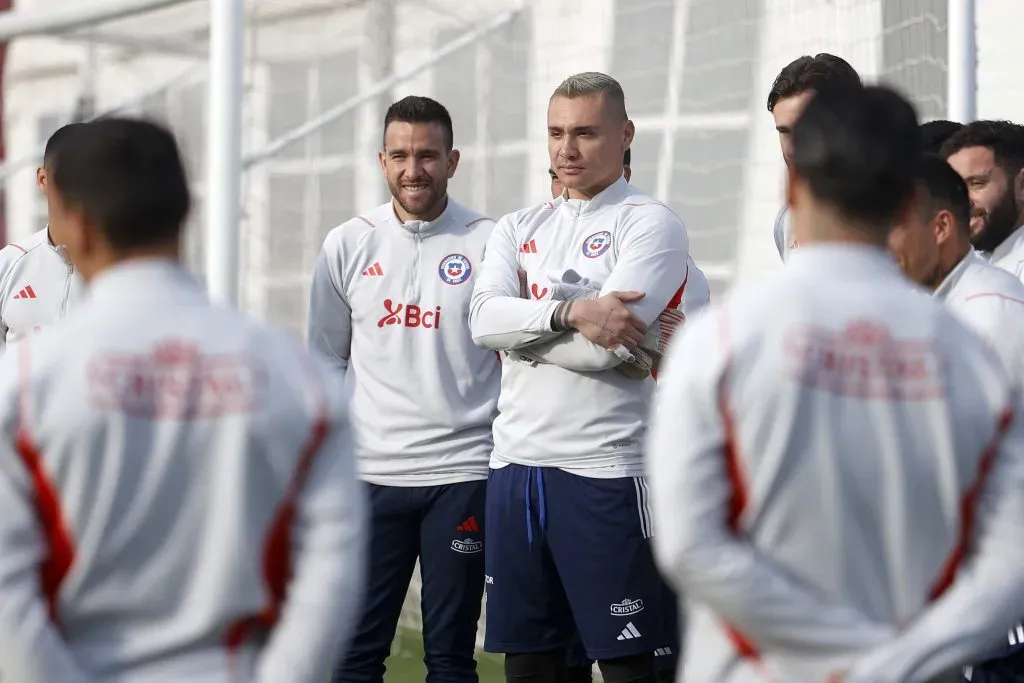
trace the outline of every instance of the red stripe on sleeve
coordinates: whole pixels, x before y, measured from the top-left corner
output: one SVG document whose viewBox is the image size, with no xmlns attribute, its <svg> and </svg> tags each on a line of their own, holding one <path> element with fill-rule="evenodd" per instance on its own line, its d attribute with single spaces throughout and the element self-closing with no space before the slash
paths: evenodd
<svg viewBox="0 0 1024 683">
<path fill-rule="evenodd" d="M 725 522 L 729 529 L 737 535 L 741 533 L 740 520 L 749 502 L 749 491 L 738 448 L 738 441 L 734 416 L 729 399 L 729 390 L 730 368 L 728 364 L 723 372 L 718 394 L 718 408 L 724 431 L 723 456 L 727 479 L 730 487 L 730 498 L 727 509 Z M 723 626 L 727 636 L 734 646 L 738 655 L 744 659 L 760 660 L 759 650 L 752 641 L 730 624 L 726 623 Z M 727 310 L 722 309 L 719 324 L 719 349 L 726 354 L 730 353 L 731 332 Z"/>
<path fill-rule="evenodd" d="M 262 566 L 264 584 L 269 595 L 268 604 L 260 613 L 241 618 L 229 627 L 226 637 L 226 645 L 230 653 L 240 647 L 254 630 L 266 630 L 272 628 L 279 616 L 286 597 L 287 584 L 292 572 L 292 537 L 299 497 L 309 473 L 329 433 L 329 426 L 326 403 L 321 394 L 319 400 L 318 413 L 313 423 L 310 435 L 301 453 L 289 486 L 270 524 L 263 551 Z"/>
<path fill-rule="evenodd" d="M 689 272 L 687 262 L 687 267 L 683 283 L 673 296 L 666 307 L 666 311 L 677 311 L 681 305 L 688 279 Z M 670 337 L 674 335 L 674 330 L 662 330 L 661 335 Z M 651 374 L 653 379 L 657 381 L 658 370 L 652 370 Z"/>
<path fill-rule="evenodd" d="M 740 533 L 740 519 L 748 503 L 749 495 L 746 477 L 739 452 L 735 420 L 729 399 L 730 368 L 727 362 L 721 378 L 718 395 L 718 407 L 725 435 L 723 450 L 726 472 L 731 490 L 731 495 L 727 513 L 726 523 L 733 532 Z M 723 309 L 721 313 L 719 328 L 719 349 L 726 354 L 730 353 L 731 331 L 729 326 L 728 311 Z"/>
<path fill-rule="evenodd" d="M 43 457 L 30 432 L 31 398 L 29 342 L 20 345 L 20 382 L 19 386 L 20 424 L 16 441 L 17 451 L 29 475 L 38 519 L 44 535 L 46 550 L 40 569 L 41 587 L 44 598 L 47 602 L 50 617 L 55 624 L 59 624 L 58 598 L 60 589 L 74 562 L 75 550 L 71 535 L 66 525 L 58 489 L 47 474 L 43 462 Z"/>
<path fill-rule="evenodd" d="M 999 417 L 993 439 L 980 457 L 976 474 L 974 479 L 963 495 L 960 504 L 961 525 L 957 539 L 946 561 L 929 594 L 929 599 L 934 600 L 941 596 L 953 583 L 960 567 L 967 554 L 972 536 L 978 499 L 994 463 L 1001 443 L 1014 418 L 1012 411 L 1008 407 Z"/>
<path fill-rule="evenodd" d="M 47 602 L 50 616 L 54 623 L 59 623 L 58 604 L 59 591 L 74 562 L 75 550 L 65 523 L 58 491 L 45 472 L 41 454 L 26 431 L 22 430 L 17 438 L 17 449 L 32 482 L 38 518 L 46 540 L 46 554 L 41 567 L 41 586 L 43 595 Z"/>
</svg>

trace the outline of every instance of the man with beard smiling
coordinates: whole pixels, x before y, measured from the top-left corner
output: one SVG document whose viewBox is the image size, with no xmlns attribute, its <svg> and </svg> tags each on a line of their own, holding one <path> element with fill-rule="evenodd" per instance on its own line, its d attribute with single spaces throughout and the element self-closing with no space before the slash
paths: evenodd
<svg viewBox="0 0 1024 683">
<path fill-rule="evenodd" d="M 1011 122 L 983 120 L 967 124 L 944 141 L 941 152 L 966 183 L 970 198 L 970 238 L 976 248 L 990 252 L 988 263 L 1010 273 L 1019 280 L 1024 276 L 1024 231 L 1019 227 L 1024 221 L 1021 216 L 1022 169 L 1024 165 L 1024 128 Z M 1015 342 L 1019 335 L 1009 332 L 1020 326 L 1022 295 L 1005 291 L 1001 296 L 961 297 L 962 314 L 967 314 L 967 305 L 976 309 L 972 320 L 964 320 L 996 348 L 1018 378 L 1024 355 Z M 994 657 L 968 670 L 967 679 L 975 683 L 996 683 L 1024 680 L 1024 644 L 1020 635 L 1024 630 L 1020 625 L 1011 629 L 1006 640 L 993 650 Z M 964 260 L 981 259 L 970 253 Z M 977 264 L 966 268 L 981 271 Z M 964 271 L 964 266 L 958 266 L 957 270 Z"/>
<path fill-rule="evenodd" d="M 424 653 L 429 679 L 449 683 L 476 683 L 475 641 L 484 585 L 483 545 L 484 497 L 501 370 L 493 352 L 475 347 L 466 319 L 475 276 L 494 222 L 456 203 L 447 194 L 447 183 L 456 171 L 460 153 L 453 148 L 452 120 L 444 106 L 426 97 L 407 97 L 391 105 L 385 117 L 383 147 L 379 157 L 392 200 L 343 224 L 328 235 L 316 267 L 311 293 L 309 341 L 351 385 L 360 477 L 368 484 L 372 524 L 367 595 L 352 646 L 334 673 L 333 683 L 380 683 L 417 557 L 421 567 Z"/>
<path fill-rule="evenodd" d="M 969 191 L 972 207 L 970 226 L 972 242 L 976 249 L 987 253 L 991 263 L 1012 273 L 1024 281 L 1024 217 L 1021 210 L 1024 195 L 1024 127 L 1007 121 L 994 121 L 984 120 L 970 123 L 951 136 L 943 145 L 941 153 L 966 182 Z"/>
</svg>

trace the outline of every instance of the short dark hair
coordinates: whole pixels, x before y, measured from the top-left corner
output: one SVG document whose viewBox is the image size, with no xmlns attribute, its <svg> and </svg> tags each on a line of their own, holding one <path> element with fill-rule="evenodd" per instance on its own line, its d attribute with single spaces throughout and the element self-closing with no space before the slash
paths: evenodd
<svg viewBox="0 0 1024 683">
<path fill-rule="evenodd" d="M 919 171 L 919 184 L 928 196 L 922 206 L 926 214 L 924 219 L 929 220 L 942 210 L 948 210 L 954 217 L 960 230 L 966 233 L 970 232 L 971 204 L 967 185 L 961 177 L 948 163 L 944 158 L 934 154 L 926 154 L 922 160 Z"/>
<path fill-rule="evenodd" d="M 801 56 L 784 67 L 774 81 L 767 100 L 767 108 L 769 112 L 773 111 L 778 101 L 799 95 L 809 91 L 816 91 L 828 85 L 834 87 L 840 86 L 858 88 L 862 85 L 860 77 L 850 64 L 840 57 L 827 53 L 820 53 L 813 56 L 807 55 Z"/>
<path fill-rule="evenodd" d="M 453 126 L 451 117 L 447 109 L 437 101 L 427 97 L 417 96 L 408 96 L 390 105 L 384 118 L 384 143 L 386 147 L 386 132 L 391 122 L 420 123 L 437 123 L 444 129 L 446 149 L 450 151 L 454 145 Z"/>
<path fill-rule="evenodd" d="M 940 153 L 946 159 L 965 148 L 974 147 L 985 147 L 992 151 L 995 161 L 1011 178 L 1017 175 L 1024 166 L 1024 127 L 1009 121 L 1001 120 L 980 120 L 966 124 L 943 143 Z"/>
<path fill-rule="evenodd" d="M 164 244 L 179 238 L 191 206 L 191 199 L 184 167 L 175 138 L 169 130 L 151 121 L 124 118 L 106 118 L 83 124 L 75 133 L 62 140 L 60 158 L 52 176 L 52 182 L 63 202 L 70 207 L 82 210 L 97 225 L 114 250 L 127 250 Z"/>
<path fill-rule="evenodd" d="M 53 170 L 54 165 L 62 143 L 66 139 L 82 126 L 82 123 L 71 123 L 57 129 L 48 139 L 45 145 L 43 157 L 43 166 L 49 170 Z"/>
<path fill-rule="evenodd" d="M 933 154 L 938 154 L 946 140 L 955 133 L 963 128 L 963 124 L 947 120 L 935 120 L 920 124 L 920 130 L 923 144 L 926 152 Z"/>
<path fill-rule="evenodd" d="M 861 227 L 879 228 L 887 233 L 915 190 L 922 153 L 917 117 L 913 105 L 894 91 L 886 87 L 871 86 L 858 89 L 824 87 L 818 91 L 794 126 L 792 166 L 806 182 L 815 198 L 834 207 L 842 216 Z"/>
<path fill-rule="evenodd" d="M 624 153 L 623 160 L 623 166 L 631 166 L 631 152 L 630 148 L 627 148 Z"/>
</svg>

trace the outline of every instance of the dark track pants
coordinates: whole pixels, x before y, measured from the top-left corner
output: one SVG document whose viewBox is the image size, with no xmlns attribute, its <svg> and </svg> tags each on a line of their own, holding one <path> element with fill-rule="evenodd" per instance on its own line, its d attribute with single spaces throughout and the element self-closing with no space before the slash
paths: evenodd
<svg viewBox="0 0 1024 683">
<path fill-rule="evenodd" d="M 1015 637 L 1016 642 L 1003 645 L 982 663 L 973 667 L 970 683 L 1024 683 L 1024 644 Z M 1024 628 L 1015 629 L 1015 636 L 1024 632 Z"/>
<path fill-rule="evenodd" d="M 334 672 L 331 683 L 381 683 L 401 611 L 418 557 L 421 569 L 424 654 L 428 683 L 477 683 L 475 644 L 484 586 L 483 539 L 486 481 L 414 488 L 367 485 L 371 511 L 372 538 L 370 542 L 367 588 L 362 615 L 350 648 Z"/>
</svg>

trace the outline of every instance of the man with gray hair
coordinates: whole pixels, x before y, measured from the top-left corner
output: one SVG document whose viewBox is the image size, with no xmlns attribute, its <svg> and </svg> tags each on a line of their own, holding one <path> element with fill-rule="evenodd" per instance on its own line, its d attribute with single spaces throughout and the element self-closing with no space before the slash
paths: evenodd
<svg viewBox="0 0 1024 683">
<path fill-rule="evenodd" d="M 639 348 L 657 348 L 675 329 L 657 322 L 663 311 L 679 306 L 687 270 L 688 244 L 682 221 L 668 208 L 629 185 L 623 175 L 623 155 L 635 136 L 619 83 L 602 73 L 581 73 L 566 79 L 551 96 L 548 111 L 548 140 L 551 165 L 566 191 L 554 200 L 502 217 L 489 240 L 470 306 L 470 328 L 477 345 L 501 352 L 503 367 L 486 506 L 487 623 L 485 649 L 505 654 L 506 679 L 520 683 L 560 683 L 565 680 L 565 650 L 575 621 L 588 656 L 598 661 L 605 683 L 655 683 L 654 649 L 662 647 L 665 612 L 661 581 L 653 561 L 642 447 L 657 360 Z"/>
</svg>

